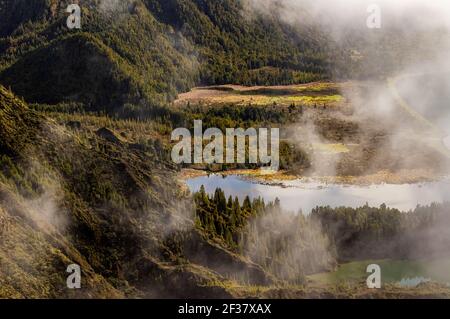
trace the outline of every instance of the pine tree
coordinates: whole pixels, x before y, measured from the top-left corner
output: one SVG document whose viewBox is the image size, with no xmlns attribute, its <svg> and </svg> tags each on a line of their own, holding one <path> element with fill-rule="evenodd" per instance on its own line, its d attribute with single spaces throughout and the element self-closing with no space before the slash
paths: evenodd
<svg viewBox="0 0 450 319">
<path fill-rule="evenodd" d="M 244 200 L 242 208 L 245 213 L 251 213 L 252 211 L 252 207 L 251 202 L 249 196 L 246 196 L 246 198 Z"/>
</svg>

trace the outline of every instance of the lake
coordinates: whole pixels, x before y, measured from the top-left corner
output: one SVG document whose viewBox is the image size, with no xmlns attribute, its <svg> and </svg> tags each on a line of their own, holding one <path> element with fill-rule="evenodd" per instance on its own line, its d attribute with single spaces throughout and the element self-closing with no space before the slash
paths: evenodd
<svg viewBox="0 0 450 319">
<path fill-rule="evenodd" d="M 337 270 L 333 272 L 317 274 L 307 277 L 314 282 L 326 284 L 351 283 L 360 283 L 364 284 L 367 278 L 371 274 L 366 272 L 368 265 L 373 264 L 379 265 L 381 269 L 381 278 L 382 284 L 395 284 L 404 287 L 415 287 L 422 283 L 430 282 L 430 281 L 448 285 L 450 284 L 450 258 L 445 259 L 427 260 L 418 261 L 398 260 L 379 260 L 357 261 L 343 264 L 339 266 Z"/>
<path fill-rule="evenodd" d="M 448 200 L 450 192 L 450 179 L 416 184 L 384 184 L 367 186 L 327 184 L 316 182 L 307 182 L 300 180 L 282 182 L 284 185 L 270 185 L 258 183 L 236 175 L 223 177 L 222 175 L 210 175 L 193 178 L 186 181 L 191 192 L 197 192 L 203 184 L 207 193 L 213 193 L 217 188 L 221 188 L 227 196 L 237 196 L 241 201 L 247 196 L 252 198 L 262 197 L 266 202 L 273 201 L 279 197 L 283 209 L 295 212 L 301 211 L 308 213 L 317 206 L 325 206 L 338 207 L 342 206 L 353 207 L 360 207 L 367 203 L 371 206 L 377 207 L 384 203 L 389 207 L 396 208 L 403 211 L 413 210 L 417 205 L 427 205 L 433 203 L 440 203 Z"/>
</svg>

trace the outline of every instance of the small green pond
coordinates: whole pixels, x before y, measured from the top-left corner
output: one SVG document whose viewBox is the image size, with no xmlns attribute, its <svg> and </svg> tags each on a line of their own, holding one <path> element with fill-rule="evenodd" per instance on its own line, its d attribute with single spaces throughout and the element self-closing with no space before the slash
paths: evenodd
<svg viewBox="0 0 450 319">
<path fill-rule="evenodd" d="M 340 265 L 338 269 L 334 272 L 317 274 L 307 277 L 314 282 L 329 284 L 354 283 L 365 282 L 370 273 L 366 272 L 368 266 L 375 263 L 381 267 L 381 278 L 383 284 L 398 284 L 402 286 L 414 287 L 421 283 L 429 281 L 450 285 L 450 258 L 443 259 L 424 261 L 388 260 L 371 260 L 352 262 Z"/>
</svg>

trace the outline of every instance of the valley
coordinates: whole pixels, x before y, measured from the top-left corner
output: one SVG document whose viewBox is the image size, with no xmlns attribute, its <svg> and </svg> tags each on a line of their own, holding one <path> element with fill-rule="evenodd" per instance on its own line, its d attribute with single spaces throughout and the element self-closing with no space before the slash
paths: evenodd
<svg viewBox="0 0 450 319">
<path fill-rule="evenodd" d="M 450 33 L 444 29 L 416 28 L 412 22 L 406 31 L 396 22 L 381 30 L 365 30 L 365 19 L 311 19 L 308 5 L 301 9 L 278 4 L 269 10 L 250 0 L 79 0 L 81 29 L 66 28 L 68 0 L 0 0 L 0 298 L 35 299 L 122 299 L 297 298 L 450 298 L 448 264 L 450 241 L 448 118 L 449 86 L 445 45 L 439 45 Z M 172 152 L 177 143 L 172 136 L 178 128 L 191 137 L 198 130 L 203 135 L 209 127 L 225 133 L 228 128 L 279 131 L 279 170 L 268 169 L 269 161 L 204 161 L 174 161 Z M 369 289 L 365 282 L 368 263 L 382 266 L 383 289 Z M 81 289 L 70 289 L 67 285 L 68 265 L 80 266 Z M 362 23 L 362 29 L 352 25 L 338 30 L 328 21 Z M 194 138 L 186 143 L 186 158 L 195 158 Z M 247 156 L 256 152 L 247 145 L 242 151 Z M 298 16 L 286 18 L 289 8 Z M 203 139 L 197 146 L 207 146 L 210 141 Z"/>
<path fill-rule="evenodd" d="M 438 180 L 448 174 L 448 162 L 449 153 L 444 145 L 442 135 L 437 130 L 436 126 L 417 113 L 402 100 L 398 101 L 397 91 L 392 93 L 387 82 L 363 83 L 359 82 L 334 83 L 325 82 L 306 85 L 269 87 L 246 87 L 226 86 L 196 89 L 179 97 L 175 102 L 175 107 L 180 107 L 194 118 L 197 113 L 205 113 L 204 122 L 211 127 L 233 127 L 264 126 L 281 127 L 281 151 L 282 173 L 261 175 L 257 171 L 251 172 L 251 176 L 266 180 L 308 178 L 329 182 L 365 184 L 386 182 L 396 184 Z M 251 168 L 225 165 L 208 166 L 210 172 L 234 173 Z M 372 94 L 380 94 L 385 101 L 384 110 L 378 108 L 377 102 Z M 203 168 L 195 165 L 191 168 Z"/>
<path fill-rule="evenodd" d="M 287 211 L 295 213 L 301 211 L 308 215 L 316 206 L 347 207 L 359 207 L 367 204 L 373 207 L 378 207 L 383 204 L 404 211 L 411 211 L 419 205 L 425 206 L 434 203 L 440 203 L 447 200 L 447 195 L 450 190 L 450 182 L 447 178 L 436 182 L 424 182 L 408 184 L 385 184 L 356 185 L 327 183 L 314 181 L 292 180 L 273 180 L 269 182 L 259 182 L 245 175 L 238 176 L 234 175 L 225 176 L 217 175 L 211 175 L 207 177 L 200 177 L 189 179 L 185 181 L 192 192 L 198 192 L 203 184 L 208 193 L 213 193 L 218 188 L 224 190 L 227 196 L 237 197 L 242 201 L 248 195 L 252 200 L 259 197 L 263 198 L 267 202 L 273 202 L 278 198 L 281 202 L 281 206 Z"/>
<path fill-rule="evenodd" d="M 448 152 L 441 140 L 438 122 L 417 109 L 417 104 L 409 105 L 401 99 L 401 92 L 389 90 L 389 83 L 329 83 L 318 83 L 305 86 L 243 88 L 234 86 L 200 88 L 183 95 L 174 104 L 180 107 L 191 108 L 195 105 L 200 109 L 223 108 L 232 103 L 239 106 L 272 108 L 281 113 L 286 110 L 291 115 L 272 125 L 280 124 L 283 141 L 292 147 L 299 147 L 309 161 L 307 165 L 301 166 L 293 161 L 283 167 L 283 171 L 273 172 L 246 168 L 192 167 L 183 171 L 179 177 L 193 193 L 204 192 L 217 195 L 217 189 L 223 191 L 226 198 L 235 198 L 241 202 L 261 200 L 266 203 L 278 203 L 282 214 L 310 214 L 320 207 L 335 209 L 371 207 L 387 207 L 411 214 L 419 207 L 427 207 L 436 203 L 446 203 L 450 187 L 448 180 Z M 359 253 L 357 260 L 352 263 L 339 262 L 338 271 L 307 276 L 308 288 L 338 285 L 363 286 L 367 277 L 366 267 L 372 263 L 381 264 L 383 271 L 383 286 L 393 290 L 414 289 L 421 291 L 432 282 L 445 288 L 448 284 L 445 265 L 436 273 L 436 266 L 445 263 L 440 260 L 428 262 L 422 258 L 435 258 L 421 253 L 406 258 L 402 255 L 386 253 L 374 256 L 401 258 L 393 261 L 382 261 L 360 260 L 363 256 L 374 257 L 369 253 Z M 389 105 L 387 110 L 376 109 L 369 91 L 375 91 L 382 96 Z M 448 112 L 437 106 L 444 114 Z M 337 254 L 338 261 L 344 257 Z M 364 167 L 359 173 L 357 167 Z M 338 102 L 334 97 L 339 96 Z"/>
</svg>

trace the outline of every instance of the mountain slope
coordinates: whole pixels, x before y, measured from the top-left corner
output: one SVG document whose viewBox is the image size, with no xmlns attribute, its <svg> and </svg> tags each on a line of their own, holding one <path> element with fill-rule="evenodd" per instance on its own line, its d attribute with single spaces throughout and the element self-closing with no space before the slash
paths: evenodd
<svg viewBox="0 0 450 319">
<path fill-rule="evenodd" d="M 176 184 L 174 167 L 168 164 L 163 146 L 150 138 L 147 144 L 136 145 L 116 136 L 114 132 L 106 128 L 95 131 L 83 126 L 73 131 L 31 111 L 25 103 L 0 85 L 0 132 L 3 136 L 0 146 L 0 272 L 0 297 L 25 297 L 56 298 L 79 297 L 85 298 L 150 297 L 225 297 L 230 295 L 219 283 L 226 282 L 227 277 L 241 272 L 244 281 L 256 284 L 271 284 L 277 280 L 257 265 L 204 238 L 194 226 L 189 200 Z M 80 265 L 82 270 L 82 290 L 70 290 L 66 288 L 66 268 L 73 263 Z"/>
<path fill-rule="evenodd" d="M 119 297 L 124 295 L 114 288 L 101 276 L 97 275 L 83 256 L 56 229 L 56 216 L 49 216 L 52 206 L 39 206 L 39 204 L 50 204 L 40 200 L 38 196 L 30 195 L 35 191 L 39 194 L 36 172 L 31 176 L 22 170 L 20 162 L 31 155 L 29 145 L 36 142 L 36 134 L 39 130 L 42 119 L 30 114 L 25 104 L 0 86 L 0 103 L 1 163 L 0 194 L 1 206 L 0 210 L 1 232 L 0 256 L 1 282 L 0 296 L 21 298 L 30 297 L 38 298 L 45 297 L 79 296 L 76 291 L 69 291 L 63 292 L 65 279 L 65 267 L 73 263 L 80 264 L 84 270 L 85 280 L 85 296 L 110 297 Z"/>
<path fill-rule="evenodd" d="M 246 84 L 287 84 L 311 81 L 328 77 L 331 71 L 328 55 L 328 40 L 318 31 L 311 28 L 296 30 L 275 20 L 258 17 L 246 17 L 240 0 L 215 1 L 141 0 L 113 3 L 105 1 L 79 1 L 82 8 L 82 30 L 70 30 L 65 26 L 67 1 L 43 1 L 35 3 L 2 0 L 0 14 L 0 34 L 4 36 L 0 41 L 0 83 L 10 87 L 29 102 L 53 104 L 64 102 L 81 102 L 86 110 L 105 111 L 115 114 L 125 110 L 132 115 L 146 113 L 161 115 L 159 107 L 173 100 L 177 94 L 199 84 L 219 84 L 232 82 Z M 96 59 L 101 60 L 97 66 Z"/>
</svg>

